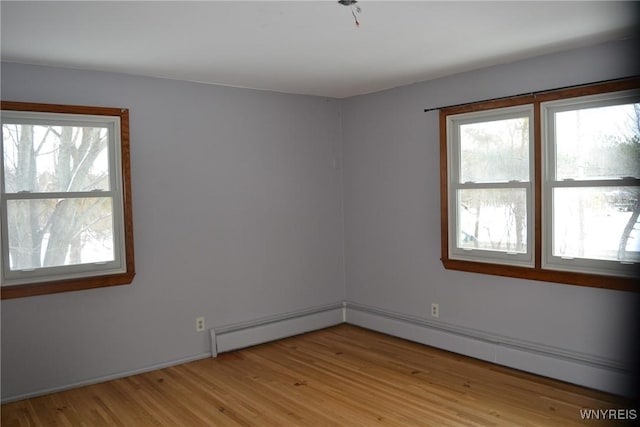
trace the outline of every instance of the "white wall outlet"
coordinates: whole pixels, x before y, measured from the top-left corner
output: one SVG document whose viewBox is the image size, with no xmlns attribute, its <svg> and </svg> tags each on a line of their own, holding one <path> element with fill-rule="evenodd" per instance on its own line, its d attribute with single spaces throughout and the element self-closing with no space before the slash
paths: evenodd
<svg viewBox="0 0 640 427">
<path fill-rule="evenodd" d="M 431 316 L 435 318 L 439 318 L 439 304 L 436 303 L 432 303 L 431 306 Z"/>
<path fill-rule="evenodd" d="M 196 320 L 196 330 L 197 332 L 201 332 L 205 330 L 205 317 L 197 317 Z"/>
</svg>

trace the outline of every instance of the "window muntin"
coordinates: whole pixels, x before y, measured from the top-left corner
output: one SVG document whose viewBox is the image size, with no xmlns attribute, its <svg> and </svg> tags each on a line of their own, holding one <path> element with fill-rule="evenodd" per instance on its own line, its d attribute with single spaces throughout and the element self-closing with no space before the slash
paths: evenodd
<svg viewBox="0 0 640 427">
<path fill-rule="evenodd" d="M 449 182 L 450 188 L 449 209 L 456 220 L 449 223 L 449 255 L 452 259 L 471 260 L 526 266 L 533 265 L 533 255 L 531 248 L 532 193 L 533 169 L 530 165 L 533 145 L 530 124 L 533 120 L 533 108 L 529 105 L 448 116 L 449 139 L 448 144 L 451 155 Z"/>
<path fill-rule="evenodd" d="M 636 91 L 623 91 L 561 100 L 542 103 L 546 158 L 548 165 L 544 188 L 544 196 L 548 206 L 545 215 L 549 224 L 546 231 L 548 245 L 544 246 L 544 267 L 551 269 L 587 272 L 597 274 L 632 276 L 637 273 L 637 265 L 640 261 L 640 244 L 637 240 L 640 227 L 638 218 L 640 187 L 640 94 Z"/>
<path fill-rule="evenodd" d="M 130 283 L 134 275 L 128 148 L 128 111 L 119 109 L 2 102 L 1 175 L 0 185 L 2 218 L 0 232 L 2 239 L 2 297 L 7 298 Z"/>
</svg>

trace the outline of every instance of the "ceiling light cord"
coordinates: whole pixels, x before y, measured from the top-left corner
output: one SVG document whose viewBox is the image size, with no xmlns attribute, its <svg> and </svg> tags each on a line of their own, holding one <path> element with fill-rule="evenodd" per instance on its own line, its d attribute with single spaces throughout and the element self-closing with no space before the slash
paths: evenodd
<svg viewBox="0 0 640 427">
<path fill-rule="evenodd" d="M 358 28 L 360 27 L 360 23 L 357 18 L 356 14 L 352 6 L 352 15 L 353 15 L 356 27 Z M 358 6 L 356 9 L 357 12 L 360 12 L 360 8 Z"/>
<path fill-rule="evenodd" d="M 356 5 L 357 1 L 358 0 L 338 0 L 338 3 L 344 6 L 347 6 L 351 8 L 351 12 L 357 29 L 358 28 L 360 27 L 360 23 L 357 17 L 357 16 L 361 11 L 361 10 L 360 6 Z"/>
</svg>

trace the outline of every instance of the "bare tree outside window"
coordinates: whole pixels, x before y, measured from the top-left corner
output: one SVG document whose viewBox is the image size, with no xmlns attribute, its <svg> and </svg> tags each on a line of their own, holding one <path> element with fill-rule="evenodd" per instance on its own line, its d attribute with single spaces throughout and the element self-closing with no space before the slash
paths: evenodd
<svg viewBox="0 0 640 427">
<path fill-rule="evenodd" d="M 72 198 L 55 197 L 37 200 L 10 200 L 7 206 L 10 268 L 16 270 L 113 260 L 113 247 L 112 205 L 110 197 Z M 49 192 L 53 193 L 98 192 L 109 189 L 107 128 L 3 124 L 4 170 L 6 191 L 12 193 Z"/>
</svg>

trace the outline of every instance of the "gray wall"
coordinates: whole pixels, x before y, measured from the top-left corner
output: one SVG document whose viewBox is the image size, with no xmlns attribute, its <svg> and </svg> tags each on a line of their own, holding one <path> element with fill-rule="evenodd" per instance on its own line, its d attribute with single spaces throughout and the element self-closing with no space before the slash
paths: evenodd
<svg viewBox="0 0 640 427">
<path fill-rule="evenodd" d="M 631 75 L 638 72 L 630 42 L 619 42 L 552 55 L 343 100 L 330 100 L 123 75 L 8 64 L 2 64 L 2 98 L 7 100 L 130 107 L 136 257 L 138 273 L 134 285 L 2 301 L 2 396 L 8 398 L 198 357 L 208 353 L 208 335 L 195 332 L 195 316 L 206 315 L 208 328 L 329 304 L 346 299 L 359 305 L 428 320 L 430 303 L 439 302 L 441 323 L 606 359 L 622 360 L 629 332 L 626 325 L 638 296 L 622 292 L 528 281 L 444 270 L 440 262 L 438 128 L 437 113 L 424 113 L 422 109 Z M 343 170 L 332 168 L 336 158 Z"/>
<path fill-rule="evenodd" d="M 345 225 L 345 247 L 348 301 L 417 318 L 430 319 L 430 304 L 440 303 L 440 322 L 474 331 L 516 339 L 521 342 L 545 345 L 578 354 L 629 362 L 630 324 L 639 295 L 625 292 L 530 281 L 445 270 L 440 261 L 439 140 L 438 111 L 425 113 L 424 109 L 628 76 L 639 73 L 632 41 L 606 44 L 489 68 L 348 99 L 343 104 L 343 134 Z"/>
<path fill-rule="evenodd" d="M 2 301 L 2 396 L 6 398 L 207 354 L 209 350 L 209 334 L 195 332 L 195 317 L 205 315 L 208 328 L 342 301 L 345 295 L 341 189 L 341 170 L 333 168 L 333 159 L 341 157 L 339 101 L 132 76 L 17 65 L 2 63 L 2 100 L 123 107 L 130 108 L 130 120 L 135 248 L 137 275 L 132 285 Z"/>
</svg>

